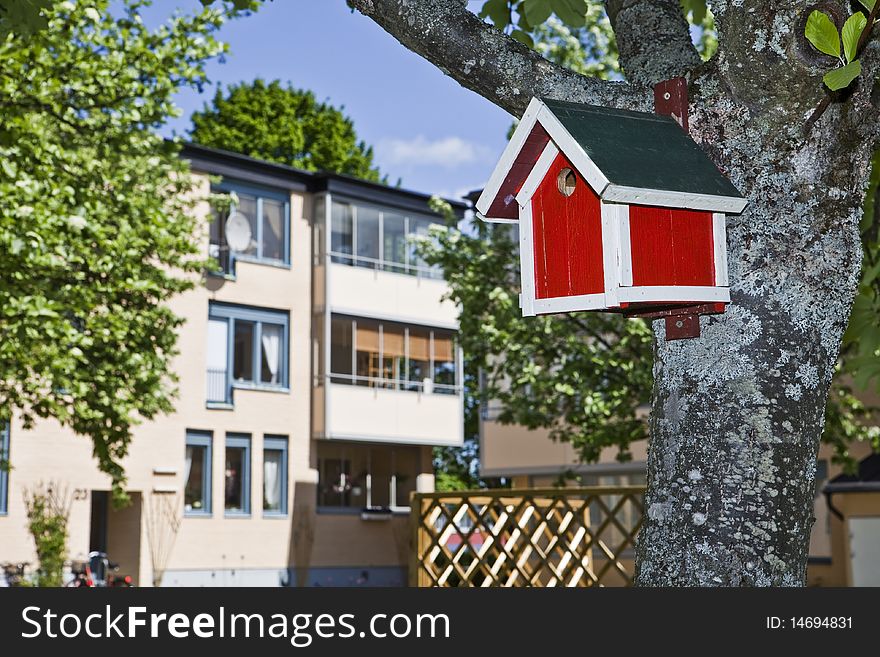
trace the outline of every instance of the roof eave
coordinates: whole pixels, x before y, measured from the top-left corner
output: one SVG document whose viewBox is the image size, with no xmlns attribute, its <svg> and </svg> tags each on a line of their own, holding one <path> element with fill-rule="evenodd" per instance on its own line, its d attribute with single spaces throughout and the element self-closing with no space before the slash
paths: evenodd
<svg viewBox="0 0 880 657">
<path fill-rule="evenodd" d="M 482 221 L 487 223 L 500 224 L 518 224 L 520 219 L 501 218 L 491 217 L 478 214 L 478 218 Z"/>
<path fill-rule="evenodd" d="M 711 195 L 687 192 L 638 188 L 612 184 L 607 186 L 601 196 L 602 200 L 612 202 L 677 208 L 733 214 L 740 214 L 749 203 L 743 197 Z"/>
<path fill-rule="evenodd" d="M 485 216 L 498 193 L 505 179 L 535 124 L 540 110 L 544 105 L 540 99 L 533 97 L 487 182 L 475 205 L 476 210 L 480 215 Z"/>
</svg>

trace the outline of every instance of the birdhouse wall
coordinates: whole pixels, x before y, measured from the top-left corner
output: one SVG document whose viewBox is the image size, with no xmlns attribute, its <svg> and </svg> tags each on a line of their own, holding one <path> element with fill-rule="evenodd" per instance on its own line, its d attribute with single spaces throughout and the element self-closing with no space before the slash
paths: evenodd
<svg viewBox="0 0 880 657">
<path fill-rule="evenodd" d="M 553 162 L 531 200 L 535 287 L 535 298 L 542 299 L 604 293 L 601 203 L 597 195 L 560 151 Z M 574 192 L 568 197 L 560 190 L 558 181 L 560 172 L 569 168 L 575 175 Z"/>
<path fill-rule="evenodd" d="M 713 213 L 687 210 L 631 205 L 629 209 L 629 225 L 632 265 L 632 286 L 716 286 L 714 230 Z"/>
</svg>

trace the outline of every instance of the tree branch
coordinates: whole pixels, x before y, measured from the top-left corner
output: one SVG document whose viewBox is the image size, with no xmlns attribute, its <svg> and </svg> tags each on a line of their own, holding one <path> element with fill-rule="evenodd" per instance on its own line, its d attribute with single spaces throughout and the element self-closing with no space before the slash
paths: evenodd
<svg viewBox="0 0 880 657">
<path fill-rule="evenodd" d="M 685 74 L 700 64 L 702 60 L 692 42 L 688 25 L 679 0 L 605 0 L 606 10 L 616 35 L 621 65 L 628 80 L 634 84 L 647 86 Z"/>
<path fill-rule="evenodd" d="M 650 95 L 645 90 L 626 83 L 603 81 L 578 74 L 557 65 L 483 21 L 468 9 L 465 0 L 347 0 L 349 5 L 373 20 L 407 48 L 427 59 L 456 81 L 514 115 L 521 115 L 532 96 L 547 97 L 606 106 L 650 110 Z"/>
</svg>

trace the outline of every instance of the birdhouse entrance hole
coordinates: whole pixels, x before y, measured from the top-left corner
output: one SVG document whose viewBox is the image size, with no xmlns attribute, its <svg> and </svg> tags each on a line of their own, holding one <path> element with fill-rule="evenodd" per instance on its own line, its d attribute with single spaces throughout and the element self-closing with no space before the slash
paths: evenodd
<svg viewBox="0 0 880 657">
<path fill-rule="evenodd" d="M 564 196 L 569 197 L 574 193 L 576 185 L 576 176 L 570 168 L 563 168 L 558 175 L 557 181 L 559 192 Z"/>
</svg>

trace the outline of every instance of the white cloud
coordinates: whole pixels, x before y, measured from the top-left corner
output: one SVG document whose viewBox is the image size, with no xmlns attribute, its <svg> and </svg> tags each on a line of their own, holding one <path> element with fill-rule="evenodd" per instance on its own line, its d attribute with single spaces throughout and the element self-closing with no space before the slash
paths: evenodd
<svg viewBox="0 0 880 657">
<path fill-rule="evenodd" d="M 431 140 L 422 135 L 411 139 L 382 139 L 376 146 L 377 155 L 384 165 L 436 166 L 453 169 L 466 164 L 490 163 L 493 155 L 489 147 L 454 136 Z"/>
</svg>

